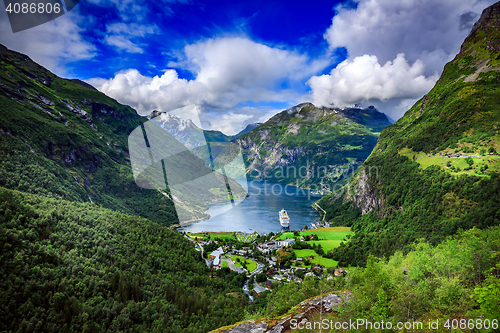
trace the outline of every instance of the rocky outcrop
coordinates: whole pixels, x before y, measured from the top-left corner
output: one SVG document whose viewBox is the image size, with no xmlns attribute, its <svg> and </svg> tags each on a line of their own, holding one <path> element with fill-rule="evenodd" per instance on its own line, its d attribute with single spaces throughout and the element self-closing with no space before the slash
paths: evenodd
<svg viewBox="0 0 500 333">
<path fill-rule="evenodd" d="M 260 151 L 262 146 L 255 143 L 253 140 L 247 138 L 245 139 L 238 139 L 236 142 L 247 156 L 253 159 L 252 167 L 257 170 L 267 167 L 272 168 L 281 166 L 285 166 L 296 161 L 299 155 L 305 156 L 306 151 L 301 147 L 291 149 L 283 146 L 279 142 L 271 141 L 266 142 L 266 155 L 261 155 Z M 265 138 L 265 134 L 261 133 L 262 137 Z"/>
<path fill-rule="evenodd" d="M 223 327 L 211 332 L 214 333 L 283 333 L 292 331 L 299 326 L 304 328 L 309 321 L 314 322 L 316 317 L 320 312 L 324 314 L 336 312 L 339 307 L 351 300 L 351 294 L 347 292 L 342 293 L 334 292 L 318 297 L 306 300 L 294 307 L 294 311 L 275 319 L 267 319 L 265 318 L 245 321 L 228 327 Z"/>
<path fill-rule="evenodd" d="M 363 215 L 371 212 L 378 209 L 383 212 L 384 208 L 384 202 L 383 198 L 379 197 L 376 191 L 370 184 L 370 180 L 366 172 L 365 168 L 361 168 L 358 174 L 358 178 L 354 183 L 354 187 L 348 192 L 344 198 L 343 204 L 352 201 L 354 205 L 360 209 Z"/>
</svg>

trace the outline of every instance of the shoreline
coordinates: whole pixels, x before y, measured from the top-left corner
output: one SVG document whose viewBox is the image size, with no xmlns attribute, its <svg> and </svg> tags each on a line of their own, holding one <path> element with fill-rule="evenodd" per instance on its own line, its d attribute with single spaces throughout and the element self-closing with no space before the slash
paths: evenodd
<svg viewBox="0 0 500 333">
<path fill-rule="evenodd" d="M 212 216 L 208 214 L 207 213 L 208 217 L 200 218 L 187 221 L 176 224 L 175 224 L 168 227 L 172 230 L 176 230 L 177 229 L 193 223 L 199 222 L 210 219 Z M 213 200 L 205 203 L 208 207 L 202 211 L 205 212 L 209 210 L 210 209 L 209 205 L 212 204 L 225 201 L 225 199 L 216 199 L 218 200 Z M 248 192 L 245 197 L 241 198 L 233 198 L 233 200 L 241 200 L 246 198 L 249 197 Z"/>
</svg>

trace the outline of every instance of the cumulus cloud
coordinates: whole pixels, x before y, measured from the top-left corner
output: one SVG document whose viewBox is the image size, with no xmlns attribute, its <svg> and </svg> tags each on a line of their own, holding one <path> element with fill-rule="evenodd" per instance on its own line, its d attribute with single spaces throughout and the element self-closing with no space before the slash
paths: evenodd
<svg viewBox="0 0 500 333">
<path fill-rule="evenodd" d="M 300 79 L 315 73 L 329 63 L 321 60 L 310 62 L 307 56 L 290 51 L 257 43 L 246 38 L 216 38 L 186 46 L 184 50 L 184 59 L 179 63 L 197 74 L 197 79 L 201 82 L 219 84 L 223 82 L 234 83 L 245 86 L 251 86 L 256 85 L 270 87 L 280 80 L 285 79 Z"/>
<path fill-rule="evenodd" d="M 406 59 L 412 63 L 419 59 L 426 64 L 426 74 L 433 74 L 433 71 L 442 71 L 442 65 L 458 52 L 461 44 L 469 31 L 464 27 L 469 27 L 472 22 L 482 11 L 486 7 L 495 2 L 494 0 L 479 1 L 475 0 L 407 0 L 403 1 L 385 0 L 360 0 L 356 9 L 340 6 L 336 8 L 337 13 L 332 20 L 332 24 L 326 32 L 325 37 L 331 48 L 346 47 L 351 58 L 367 54 L 376 56 L 382 64 L 393 59 L 397 54 L 402 53 L 406 54 Z M 426 61 L 438 55 L 440 64 L 435 61 Z"/>
<path fill-rule="evenodd" d="M 142 75 L 135 69 L 130 69 L 117 73 L 111 80 L 93 79 L 87 81 L 109 96 L 132 106 L 141 114 L 147 114 L 153 110 L 168 111 L 192 104 L 200 106 L 203 110 L 232 108 L 244 101 L 281 101 L 296 100 L 300 95 L 294 90 L 280 88 L 282 84 L 305 80 L 329 64 L 328 60 L 323 59 L 311 61 L 307 56 L 291 51 L 271 47 L 243 38 L 216 38 L 198 42 L 185 47 L 179 61 L 169 65 L 190 70 L 196 77 L 192 80 L 179 78 L 175 69 L 166 70 L 161 76 L 150 77 Z"/>
<path fill-rule="evenodd" d="M 397 119 L 405 112 L 399 107 L 421 96 L 431 89 L 446 63 L 454 57 L 472 25 L 484 8 L 495 2 L 491 0 L 442 0 L 438 2 L 431 0 L 407 0 L 403 1 L 385 0 L 359 0 L 356 7 L 342 5 L 336 6 L 336 14 L 324 35 L 332 50 L 343 46 L 347 49 L 349 57 L 328 75 L 313 76 L 308 82 L 312 90 L 313 103 L 324 105 L 336 104 L 342 106 L 365 101 L 370 101 L 388 110 L 381 109 Z M 381 103 L 395 98 L 396 103 L 391 102 Z"/>
<path fill-rule="evenodd" d="M 200 115 L 201 122 L 203 129 L 218 130 L 227 135 L 232 135 L 236 134 L 246 127 L 248 124 L 263 123 L 282 110 L 271 107 L 258 108 L 254 107 L 242 107 L 238 108 L 212 110 L 212 112 L 202 112 Z"/>
<path fill-rule="evenodd" d="M 375 99 L 386 101 L 390 99 L 409 99 L 419 97 L 429 91 L 438 79 L 437 75 L 427 77 L 423 75 L 425 65 L 419 59 L 411 65 L 406 61 L 404 54 L 400 53 L 393 61 L 389 61 L 381 66 L 376 56 L 363 55 L 352 60 L 346 60 L 333 69 L 329 75 L 314 76 L 307 82 L 312 89 L 312 96 L 315 103 L 319 105 L 328 105 L 333 104 L 339 106 L 349 105 Z"/>
<path fill-rule="evenodd" d="M 6 11 L 1 11 L 0 16 L 0 43 L 11 49 L 28 55 L 36 62 L 49 69 L 56 74 L 64 76 L 66 73 L 66 63 L 93 58 L 97 49 L 92 44 L 84 40 L 80 33 L 85 29 L 80 28 L 83 19 L 75 8 L 66 14 L 54 20 L 33 28 L 16 33 L 12 33 Z"/>
<path fill-rule="evenodd" d="M 116 99 L 122 103 L 129 105 L 136 109 L 139 113 L 145 115 L 154 110 L 165 111 L 169 111 L 194 103 L 187 103 L 183 105 L 175 102 L 179 97 L 174 95 L 177 87 L 187 85 L 187 80 L 179 79 L 176 70 L 167 70 L 160 76 L 150 77 L 141 75 L 137 69 L 128 69 L 117 73 L 114 78 L 108 80 L 104 79 L 92 79 L 86 80 L 107 95 Z M 164 92 L 171 92 L 169 94 Z M 169 105 L 169 107 L 164 106 Z"/>
<path fill-rule="evenodd" d="M 249 119 L 253 118 L 253 115 L 246 113 L 235 112 L 231 110 L 220 110 L 220 112 L 214 113 L 203 113 L 201 116 L 201 122 L 204 129 L 217 130 L 222 132 L 227 135 L 233 135 L 239 132 L 242 128 L 246 127 L 243 125 L 249 123 Z"/>
</svg>

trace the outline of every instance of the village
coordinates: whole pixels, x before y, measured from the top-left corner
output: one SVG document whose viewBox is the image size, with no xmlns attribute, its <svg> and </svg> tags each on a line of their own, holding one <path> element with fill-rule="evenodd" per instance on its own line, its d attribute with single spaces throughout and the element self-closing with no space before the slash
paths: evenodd
<svg viewBox="0 0 500 333">
<path fill-rule="evenodd" d="M 347 271 L 337 267 L 337 262 L 328 257 L 327 252 L 349 238 L 352 233 L 348 228 L 340 227 L 331 227 L 317 224 L 298 231 L 286 231 L 266 234 L 235 232 L 224 232 L 184 233 L 185 237 L 193 243 L 208 267 L 216 271 L 220 269 L 228 269 L 247 276 L 247 280 L 243 289 L 250 297 L 250 299 L 266 291 L 271 290 L 284 283 L 295 282 L 301 283 L 308 276 L 320 279 L 325 276 L 329 277 L 346 275 Z"/>
</svg>

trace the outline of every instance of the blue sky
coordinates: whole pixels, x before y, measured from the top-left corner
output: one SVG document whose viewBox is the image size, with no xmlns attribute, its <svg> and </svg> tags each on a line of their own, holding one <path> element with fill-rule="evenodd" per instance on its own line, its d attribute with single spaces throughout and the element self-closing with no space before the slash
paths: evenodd
<svg viewBox="0 0 500 333">
<path fill-rule="evenodd" d="M 453 58 L 482 10 L 494 2 L 487 0 L 439 0 L 275 1 L 211 1 L 167 0 L 154 2 L 139 0 L 82 0 L 72 11 L 49 23 L 15 34 L 11 32 L 5 12 L 0 13 L 0 43 L 27 55 L 60 76 L 86 80 L 111 97 L 131 106 L 144 116 L 153 110 L 170 111 L 182 107 L 199 113 L 203 127 L 234 134 L 250 123 L 264 121 L 281 110 L 302 102 L 325 106 L 374 105 L 394 119 L 400 118 L 412 104 L 432 88 L 439 76 L 445 63 Z"/>
<path fill-rule="evenodd" d="M 267 1 L 227 1 L 167 2 L 159 4 L 152 2 L 142 2 L 135 16 L 121 17 L 132 10 L 128 5 L 121 11 L 110 2 L 100 6 L 88 1 L 81 1 L 79 5 L 80 13 L 84 16 L 93 18 L 94 29 L 87 29 L 84 36 L 100 49 L 93 62 L 109 62 L 108 66 L 97 68 L 87 67 L 88 63 L 74 64 L 74 74 L 86 79 L 96 77 L 109 77 L 123 68 L 137 68 L 141 73 L 155 75 L 158 69 L 169 68 L 168 63 L 177 60 L 176 55 L 184 46 L 205 39 L 217 37 L 238 37 L 245 36 L 251 40 L 286 49 L 295 50 L 313 57 L 322 55 L 329 46 L 323 36 L 324 31 L 330 26 L 336 3 L 331 1 L 324 2 L 319 1 L 305 7 L 303 2 Z M 150 27 L 150 34 L 143 36 L 134 36 L 129 39 L 138 49 L 116 47 L 108 44 L 100 35 L 109 25 L 118 23 L 137 24 Z M 179 76 L 188 79 L 194 79 L 192 72 L 180 69 Z"/>
</svg>

